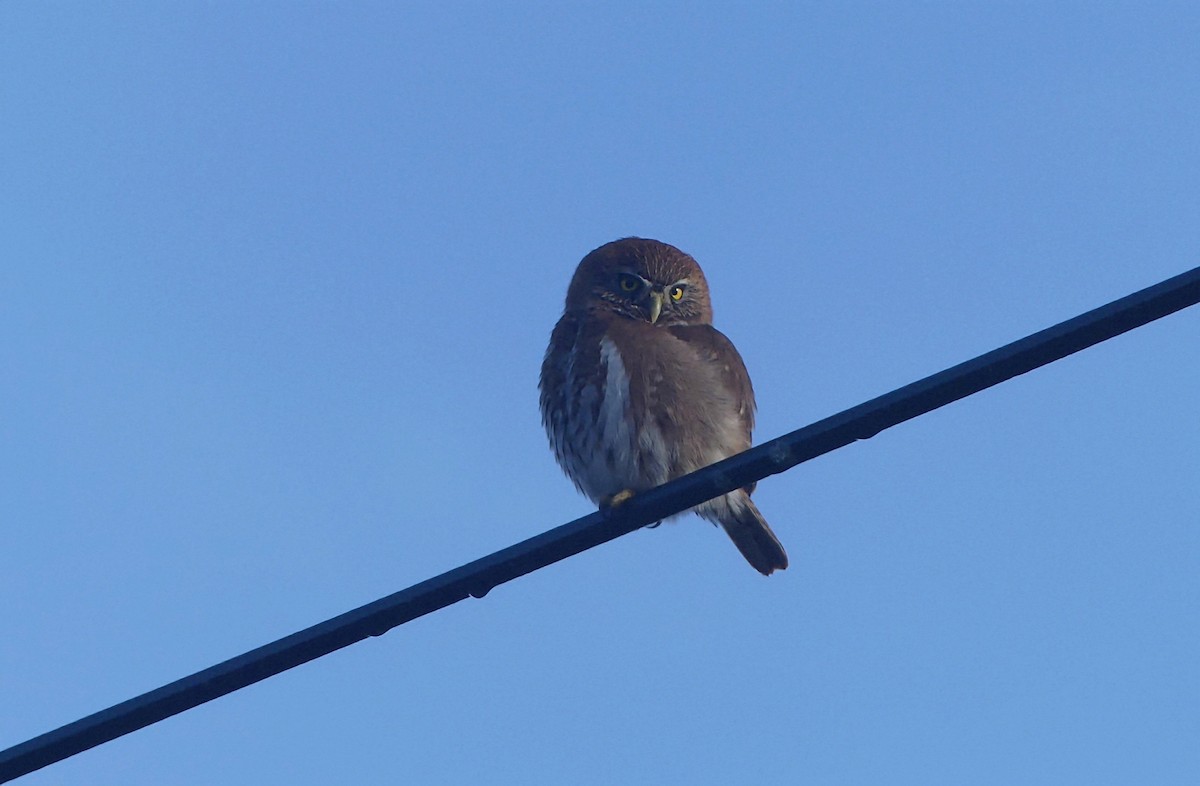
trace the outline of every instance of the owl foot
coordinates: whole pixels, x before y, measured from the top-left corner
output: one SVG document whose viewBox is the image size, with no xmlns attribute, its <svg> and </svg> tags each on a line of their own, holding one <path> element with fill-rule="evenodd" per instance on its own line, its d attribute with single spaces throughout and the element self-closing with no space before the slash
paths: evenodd
<svg viewBox="0 0 1200 786">
<path fill-rule="evenodd" d="M 615 515 L 617 509 L 622 505 L 635 496 L 636 492 L 630 489 L 625 489 L 609 497 L 604 498 L 600 502 L 600 510 L 606 517 Z M 646 525 L 647 528 L 654 528 L 660 525 L 662 520 Z"/>
<path fill-rule="evenodd" d="M 629 489 L 625 489 L 615 494 L 600 500 L 600 510 L 606 515 L 610 515 L 618 507 L 633 497 L 635 493 Z"/>
</svg>

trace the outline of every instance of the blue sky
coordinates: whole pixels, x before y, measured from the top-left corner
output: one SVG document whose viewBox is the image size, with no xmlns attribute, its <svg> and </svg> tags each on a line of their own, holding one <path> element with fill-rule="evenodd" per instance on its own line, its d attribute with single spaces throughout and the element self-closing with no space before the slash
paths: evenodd
<svg viewBox="0 0 1200 786">
<path fill-rule="evenodd" d="M 0 211 L 4 225 L 0 286 L 0 748 L 19 742 L 589 512 L 552 460 L 537 414 L 536 374 L 575 263 L 594 246 L 625 235 L 655 236 L 695 255 L 712 285 L 717 325 L 740 347 L 759 393 L 759 440 L 776 436 L 1195 266 L 1200 245 L 1200 10 L 1192 4 L 706 4 L 56 3 L 0 4 Z M 27 784 L 395 783 L 1194 783 L 1200 775 L 1200 376 L 1195 357 L 1200 312 L 1191 309 L 763 482 L 755 498 L 790 553 L 792 568 L 767 580 L 747 567 L 723 534 L 694 517 L 625 538 L 27 777 Z"/>
</svg>

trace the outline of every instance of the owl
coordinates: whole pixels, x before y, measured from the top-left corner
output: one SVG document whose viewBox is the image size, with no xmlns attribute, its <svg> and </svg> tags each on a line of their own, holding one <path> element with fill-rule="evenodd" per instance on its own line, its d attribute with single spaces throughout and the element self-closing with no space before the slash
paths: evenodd
<svg viewBox="0 0 1200 786">
<path fill-rule="evenodd" d="M 635 495 L 750 448 L 755 412 L 754 394 L 744 363 L 730 340 L 713 326 L 709 290 L 702 270 L 693 258 L 669 244 L 650 239 L 626 238 L 599 247 L 581 260 L 569 285 L 563 315 L 554 328 L 541 370 L 539 389 L 542 418 L 557 462 L 581 492 L 601 507 L 614 506 Z M 752 484 L 696 506 L 693 512 L 722 527 L 748 562 L 765 576 L 788 566 L 783 547 L 752 500 Z"/>
</svg>

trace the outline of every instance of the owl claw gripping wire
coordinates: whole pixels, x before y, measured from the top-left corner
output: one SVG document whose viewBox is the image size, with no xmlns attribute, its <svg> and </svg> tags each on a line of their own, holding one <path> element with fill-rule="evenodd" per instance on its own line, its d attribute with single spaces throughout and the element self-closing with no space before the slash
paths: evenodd
<svg viewBox="0 0 1200 786">
<path fill-rule="evenodd" d="M 564 313 L 554 329 L 541 371 L 539 388 L 542 417 L 557 461 L 576 486 L 608 515 L 633 496 L 750 448 L 755 405 L 750 379 L 741 358 L 731 341 L 712 326 L 712 308 L 705 276 L 694 259 L 677 248 L 655 240 L 628 238 L 603 245 L 581 260 L 569 285 Z M 696 506 L 693 512 L 723 528 L 751 566 L 765 575 L 788 567 L 786 552 L 751 499 L 752 484 Z"/>
<path fill-rule="evenodd" d="M 618 515 L 618 509 L 636 495 L 635 492 L 629 489 L 625 489 L 599 502 L 599 510 L 605 517 L 611 519 Z M 663 521 L 659 520 L 646 525 L 645 528 L 652 529 L 657 528 Z"/>
<path fill-rule="evenodd" d="M 625 489 L 599 501 L 600 507 L 606 511 L 611 511 L 626 502 L 634 496 L 635 492 L 630 489 Z"/>
</svg>

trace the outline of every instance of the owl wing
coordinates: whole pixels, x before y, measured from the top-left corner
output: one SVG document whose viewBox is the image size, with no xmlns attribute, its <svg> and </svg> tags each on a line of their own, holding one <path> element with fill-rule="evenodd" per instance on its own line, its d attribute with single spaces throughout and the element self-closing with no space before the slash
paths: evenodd
<svg viewBox="0 0 1200 786">
<path fill-rule="evenodd" d="M 737 405 L 739 416 L 745 424 L 747 439 L 754 428 L 756 404 L 751 380 L 740 355 L 730 340 L 710 324 L 672 326 L 668 328 L 673 335 L 693 349 L 701 359 L 716 370 L 719 378 Z"/>
</svg>

